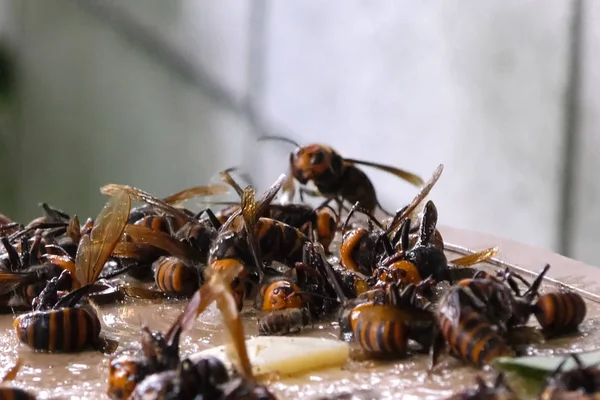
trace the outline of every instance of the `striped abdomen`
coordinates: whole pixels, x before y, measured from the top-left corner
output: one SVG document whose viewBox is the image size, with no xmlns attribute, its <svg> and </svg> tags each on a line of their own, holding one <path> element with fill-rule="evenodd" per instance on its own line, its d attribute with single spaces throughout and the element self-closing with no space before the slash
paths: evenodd
<svg viewBox="0 0 600 400">
<path fill-rule="evenodd" d="M 185 264 L 176 257 L 161 257 L 154 263 L 155 269 L 155 282 L 162 292 L 169 294 L 186 296 L 191 295 L 199 288 L 200 282 L 200 278 L 196 269 Z"/>
<path fill-rule="evenodd" d="M 269 335 L 273 336 L 280 335 L 285 335 L 299 331 L 310 322 L 310 317 L 306 308 L 291 308 L 272 311 L 258 320 L 259 330 L 259 335 Z"/>
<path fill-rule="evenodd" d="M 78 352 L 97 344 L 101 328 L 99 319 L 95 311 L 90 307 L 74 307 L 43 311 L 36 311 L 21 315 L 14 320 L 14 324 L 19 340 L 35 350 L 49 352 Z"/>
<path fill-rule="evenodd" d="M 268 218 L 260 218 L 255 225 L 255 230 L 259 243 L 263 259 L 266 262 L 276 261 L 291 265 L 296 262 L 302 261 L 302 251 L 304 245 L 309 239 L 299 230 L 282 222 Z"/>
<path fill-rule="evenodd" d="M 438 315 L 439 321 L 439 325 L 443 335 L 452 351 L 464 361 L 479 367 L 489 364 L 493 359 L 503 356 L 514 356 L 514 352 L 508 346 L 503 338 L 492 327 L 488 321 L 477 313 L 473 312 L 463 311 L 456 326 L 447 318 L 442 314 Z"/>
<path fill-rule="evenodd" d="M 576 330 L 583 321 L 586 315 L 586 305 L 584 299 L 578 294 L 574 292 L 561 292 L 559 293 L 550 293 L 540 296 L 534 307 L 534 314 L 545 332 L 552 335 L 566 333 Z"/>
<path fill-rule="evenodd" d="M 273 261 L 277 261 L 288 265 L 292 265 L 296 262 L 302 261 L 302 252 L 304 244 L 309 239 L 299 230 L 279 221 L 268 218 L 260 218 L 256 223 L 254 227 L 263 262 L 269 263 Z M 249 265 L 255 263 L 249 246 L 245 231 L 236 225 L 235 230 L 227 230 L 220 233 L 213 243 L 210 250 L 209 264 L 213 264 L 216 260 L 233 259 L 238 260 L 245 264 Z"/>
<path fill-rule="evenodd" d="M 36 396 L 30 393 L 18 388 L 2 387 L 0 390 L 0 400 L 35 400 Z"/>
<path fill-rule="evenodd" d="M 393 306 L 381 305 L 374 305 L 370 303 L 365 303 L 354 308 L 350 316 L 353 333 L 355 339 L 366 352 L 374 356 L 389 356 L 404 355 L 407 348 L 410 327 L 405 314 L 399 309 Z"/>
</svg>

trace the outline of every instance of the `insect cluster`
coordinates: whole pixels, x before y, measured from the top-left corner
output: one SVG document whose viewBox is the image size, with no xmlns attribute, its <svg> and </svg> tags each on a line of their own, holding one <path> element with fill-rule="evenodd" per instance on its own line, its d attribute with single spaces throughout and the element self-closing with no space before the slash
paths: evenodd
<svg viewBox="0 0 600 400">
<path fill-rule="evenodd" d="M 110 198 L 98 216 L 81 225 L 78 218 L 42 203 L 43 215 L 25 226 L 2 217 L 0 232 L 4 251 L 0 257 L 0 307 L 7 312 L 19 312 L 13 322 L 19 341 L 39 352 L 80 352 L 93 349 L 110 355 L 108 394 L 111 399 L 270 399 L 276 397 L 254 377 L 246 348 L 241 312 L 252 307 L 257 310 L 259 335 L 287 335 L 310 329 L 316 323 L 338 323 L 340 339 L 353 343 L 357 357 L 374 359 L 407 358 L 420 353 L 428 354 L 430 374 L 434 372 L 443 351 L 474 368 L 488 367 L 496 357 L 520 355 L 528 345 L 575 332 L 586 316 L 586 305 L 579 293 L 563 291 L 539 293 L 549 264 L 531 282 L 508 267 L 492 274 L 472 267 L 496 256 L 497 248 L 486 249 L 448 261 L 444 241 L 437 227 L 438 213 L 434 202 L 426 199 L 444 170 L 441 164 L 427 182 L 412 174 L 389 166 L 343 158 L 330 147 L 316 144 L 297 148 L 290 156 L 290 175 L 282 175 L 259 199 L 251 186 L 242 188 L 227 169 L 220 174 L 224 184 L 193 187 L 162 199 L 128 185 L 108 184 L 100 190 Z M 143 327 L 139 350 L 134 355 L 117 350 L 119 343 L 104 336 L 99 316 L 103 305 L 119 302 L 126 298 L 178 298 L 187 304 L 166 334 Z M 180 354 L 179 339 L 192 328 L 198 316 L 214 301 L 220 311 L 239 360 L 232 374 L 216 357 L 193 359 Z M 358 166 L 362 164 L 390 172 L 420 187 L 413 200 L 383 221 L 373 215 L 380 206 L 373 184 Z M 558 392 L 579 391 L 574 382 L 596 378 L 595 367 L 580 367 L 577 373 L 556 370 L 541 397 L 554 399 Z M 492 386 L 479 377 L 477 387 L 457 394 L 452 398 L 515 398 L 502 373 Z M 240 199 L 219 210 L 207 208 L 196 214 L 183 206 L 188 199 L 228 193 L 232 189 Z M 316 191 L 301 187 L 301 193 L 325 198 L 316 208 L 303 202 L 276 202 L 277 197 L 294 198 L 295 183 L 314 183 Z M 0 396 L 11 393 L 17 398 L 35 398 L 30 394 L 3 385 Z M 13 380 L 21 361 L 4 378 Z M 331 246 L 336 236 L 342 241 L 339 247 Z M 131 284 L 121 284 L 124 275 Z"/>
</svg>

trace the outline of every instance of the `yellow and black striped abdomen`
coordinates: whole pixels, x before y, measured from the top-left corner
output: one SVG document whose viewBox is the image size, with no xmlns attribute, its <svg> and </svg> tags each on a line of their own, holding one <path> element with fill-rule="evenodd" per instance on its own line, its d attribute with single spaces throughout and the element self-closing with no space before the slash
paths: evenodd
<svg viewBox="0 0 600 400">
<path fill-rule="evenodd" d="M 0 400 L 35 400 L 36 396 L 30 393 L 18 388 L 2 387 L 0 390 Z"/>
<path fill-rule="evenodd" d="M 574 292 L 561 292 L 559 293 L 550 293 L 540 296 L 534 307 L 535 316 L 542 327 L 547 333 L 556 334 L 568 333 L 577 329 L 584 319 L 587 311 L 584 299 L 578 294 Z"/>
<path fill-rule="evenodd" d="M 367 304 L 356 306 L 350 316 L 354 337 L 363 349 L 369 354 L 375 356 L 397 356 L 405 354 L 408 342 L 409 326 L 404 314 L 398 309 L 392 306 L 382 305 Z"/>
<path fill-rule="evenodd" d="M 282 222 L 268 218 L 260 218 L 257 222 L 255 227 L 263 260 L 269 262 L 274 260 L 288 265 L 302 260 L 302 253 L 304 245 L 309 239 L 299 230 Z"/>
<path fill-rule="evenodd" d="M 15 319 L 14 324 L 19 340 L 37 351 L 54 352 L 78 352 L 97 344 L 101 328 L 100 322 L 96 313 L 91 307 L 74 307 L 45 311 L 36 311 L 21 315 Z"/>
<path fill-rule="evenodd" d="M 169 294 L 186 296 L 191 295 L 199 288 L 200 282 L 200 277 L 196 269 L 185 264 L 176 257 L 160 257 L 154 264 L 156 269 L 155 274 L 155 282 L 162 292 Z"/>
<path fill-rule="evenodd" d="M 447 318 L 443 315 L 439 315 L 439 325 L 443 335 L 452 351 L 464 361 L 479 367 L 489 364 L 493 359 L 503 356 L 514 356 L 513 350 L 508 346 L 503 338 L 492 327 L 487 320 L 475 312 L 463 312 L 459 318 L 459 322 L 456 326 Z"/>
</svg>

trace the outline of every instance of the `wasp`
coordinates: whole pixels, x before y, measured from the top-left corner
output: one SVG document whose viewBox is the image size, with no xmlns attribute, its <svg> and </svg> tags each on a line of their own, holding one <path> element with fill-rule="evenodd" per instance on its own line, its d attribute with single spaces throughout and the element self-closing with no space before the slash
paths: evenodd
<svg viewBox="0 0 600 400">
<path fill-rule="evenodd" d="M 58 276 L 66 269 L 73 273 L 75 272 L 75 265 L 68 256 L 61 257 L 57 256 L 45 255 L 41 256 L 36 259 L 32 259 L 26 238 L 20 253 L 12 246 L 6 237 L 0 238 L 7 252 L 6 264 L 4 266 L 4 271 L 0 272 L 0 295 L 6 296 L 7 300 L 5 305 L 18 308 L 31 306 L 33 299 L 39 295 L 46 285 L 47 281 Z M 65 278 L 64 283 L 59 289 L 64 290 L 72 288 L 69 280 Z M 36 261 L 41 261 L 46 260 L 40 264 L 35 264 Z"/>
<path fill-rule="evenodd" d="M 510 287 L 495 279 L 478 278 L 464 279 L 453 285 L 440 301 L 436 313 L 437 324 L 438 330 L 435 335 L 435 340 L 430 352 L 430 370 L 434 367 L 445 340 L 453 352 L 464 361 L 479 367 L 489 364 L 493 359 L 503 356 L 514 356 L 515 352 L 507 342 L 506 337 L 509 328 L 514 329 L 525 324 L 531 313 L 527 303 L 535 296 L 550 265 L 546 265 L 538 275 L 526 293 L 520 299 L 515 297 Z"/>
<path fill-rule="evenodd" d="M 336 290 L 329 281 L 325 268 L 332 268 L 325 259 L 325 252 L 322 245 L 310 241 L 305 244 L 303 254 L 303 261 L 296 263 L 292 270 L 296 277 L 296 283 L 290 279 L 280 277 L 263 285 L 257 298 L 257 305 L 269 313 L 259 319 L 259 332 L 263 335 L 279 335 L 296 332 L 313 321 L 328 315 L 339 306 Z"/>
<path fill-rule="evenodd" d="M 315 208 L 307 204 L 297 203 L 290 203 L 288 204 L 270 204 L 266 212 L 265 217 L 279 221 L 298 229 L 308 236 L 313 228 L 316 232 L 317 240 L 321 243 L 327 253 L 329 253 L 329 248 L 337 232 L 337 222 L 338 218 L 334 210 L 328 205 L 321 205 Z M 233 203 L 225 203 L 231 205 L 217 214 L 215 214 L 221 223 L 225 223 L 229 217 L 240 210 L 239 204 Z"/>
<path fill-rule="evenodd" d="M 561 292 L 549 293 L 539 296 L 536 303 L 533 305 L 532 310 L 537 320 L 542 327 L 542 331 L 547 338 L 569 333 L 576 331 L 579 326 L 583 321 L 586 315 L 586 305 L 582 296 L 575 292 Z"/>
<path fill-rule="evenodd" d="M 258 140 L 278 140 L 292 144 L 297 147 L 290 155 L 290 179 L 294 179 L 304 186 L 310 181 L 315 184 L 318 191 L 316 194 L 325 197 L 335 199 L 341 207 L 344 200 L 352 204 L 358 201 L 368 210 L 373 212 L 377 207 L 387 213 L 381 206 L 377 197 L 376 191 L 370 179 L 357 165 L 369 166 L 395 175 L 407 181 L 416 186 L 422 186 L 423 180 L 415 174 L 390 166 L 356 159 L 344 158 L 331 147 L 321 144 L 312 144 L 305 146 L 301 146 L 297 143 L 287 138 L 276 136 L 264 136 Z M 304 193 L 310 193 L 304 189 Z M 293 183 L 288 186 L 293 187 Z"/>
<path fill-rule="evenodd" d="M 18 372 L 22 365 L 22 360 L 19 358 L 13 367 L 8 370 L 5 374 L 0 380 L 3 384 L 0 388 L 0 399 L 21 400 L 35 400 L 36 396 L 24 390 L 19 388 L 11 387 L 4 385 L 7 382 L 14 380 Z"/>
<path fill-rule="evenodd" d="M 534 314 L 542 329 L 542 332 L 547 339 L 576 331 L 585 318 L 587 310 L 585 301 L 581 295 L 572 291 L 552 292 L 541 295 L 537 293 L 540 281 L 539 275 L 535 282 L 530 285 L 523 277 L 510 271 L 506 267 L 505 271 L 499 271 L 498 276 L 508 283 L 518 299 L 516 305 L 520 311 L 514 314 L 522 318 L 513 318 L 508 325 L 524 325 L 528 320 L 530 315 Z M 515 276 L 528 287 L 527 291 L 521 296 L 518 286 L 511 277 Z M 473 277 L 475 278 L 486 275 L 481 270 Z M 544 271 L 548 270 L 550 266 L 546 264 Z M 493 276 L 487 279 L 494 279 Z"/>
<path fill-rule="evenodd" d="M 342 229 L 342 242 L 340 246 L 340 259 L 345 268 L 367 275 L 371 275 L 376 265 L 382 260 L 395 254 L 394 243 L 390 237 L 399 227 L 403 227 L 408 224 L 408 230 L 410 226 L 409 217 L 423 201 L 437 182 L 443 170 L 443 165 L 439 165 L 430 179 L 407 206 L 403 207 L 394 217 L 386 229 L 362 203 L 355 203 L 348 214 Z M 356 210 L 368 216 L 368 228 L 359 228 L 346 232 L 346 228 L 351 217 Z M 424 231 L 422 235 L 427 235 L 427 242 L 429 243 L 431 236 L 428 231 Z M 435 223 L 430 219 L 425 227 L 429 228 L 432 221 L 435 231 Z M 372 225 L 377 225 L 380 229 L 376 232 Z"/>
<path fill-rule="evenodd" d="M 245 342 L 243 325 L 236 307 L 236 301 L 229 282 L 242 271 L 243 265 L 239 264 L 226 270 L 207 270 L 206 283 L 194 294 L 184 313 L 185 317 L 182 326 L 187 328 L 211 304 L 215 301 L 223 317 L 231 338 L 233 347 L 237 353 L 239 377 L 229 377 L 223 364 L 215 358 L 203 358 L 199 359 L 187 358 L 180 363 L 175 370 L 170 370 L 148 376 L 136 386 L 129 399 L 168 399 L 175 398 L 185 400 L 202 398 L 238 400 L 245 399 L 276 399 L 266 387 L 259 384 L 253 374 Z"/>
<path fill-rule="evenodd" d="M 164 222 L 171 225 L 171 232 L 174 232 L 189 221 L 187 218 L 182 216 L 177 213 L 173 214 L 171 209 L 165 208 L 165 204 L 175 208 L 190 217 L 195 215 L 192 211 L 179 207 L 182 203 L 195 197 L 202 196 L 224 194 L 228 193 L 227 187 L 220 185 L 210 185 L 206 186 L 200 186 L 189 188 L 174 194 L 170 195 L 159 200 L 150 196 L 147 203 L 142 206 L 133 208 L 130 213 L 128 223 L 133 224 L 147 217 L 164 215 L 169 218 Z M 114 185 L 108 185 L 101 189 L 108 194 L 117 187 Z M 142 196 L 138 196 L 142 200 Z"/>
<path fill-rule="evenodd" d="M 146 227 L 134 224 L 126 226 L 125 231 L 128 236 L 133 238 L 134 242 L 126 242 L 129 245 L 135 246 L 139 244 L 152 246 L 166 252 L 169 256 L 162 256 L 153 262 L 154 271 L 154 280 L 159 289 L 166 294 L 178 296 L 190 296 L 197 290 L 201 283 L 201 262 L 203 255 L 195 248 L 185 241 L 181 241 L 167 234 L 155 231 Z M 123 247 L 120 247 L 115 250 L 119 255 L 123 251 Z"/>
<path fill-rule="evenodd" d="M 65 269 L 58 278 L 53 278 L 34 302 L 34 311 L 16 317 L 13 324 L 19 340 L 36 350 L 50 352 L 78 352 L 90 347 L 108 349 L 106 340 L 100 337 L 101 325 L 95 307 L 84 298 L 91 290 L 106 262 L 120 238 L 125 227 L 130 209 L 130 197 L 124 190 L 110 198 L 101 211 L 91 232 L 83 236 L 79 245 L 75 262 L 76 266 L 72 292 L 60 298 L 58 296 L 58 286 L 71 274 Z"/>
<path fill-rule="evenodd" d="M 329 200 L 314 208 L 308 204 L 298 203 L 274 204 L 269 204 L 263 216 L 272 219 L 276 220 L 300 230 L 307 236 L 311 234 L 313 229 L 316 230 L 317 238 L 327 253 L 337 231 L 337 225 L 339 217 L 329 204 Z M 233 187 L 240 196 L 242 196 L 243 191 L 237 182 L 235 182 L 229 173 L 236 168 L 230 168 L 221 173 L 223 180 Z M 222 222 L 240 210 L 241 205 L 234 203 L 222 203 L 216 204 L 229 204 L 229 207 L 221 211 L 220 216 Z"/>
<path fill-rule="evenodd" d="M 404 262 L 401 269 L 406 272 L 407 280 L 417 282 L 428 276 L 432 276 L 438 282 L 450 280 L 448 265 L 448 261 L 443 251 L 432 243 L 432 238 L 436 228 L 438 215 L 436 207 L 432 201 L 428 201 L 424 208 L 419 230 L 419 237 L 416 243 L 412 248 L 408 248 L 408 230 L 406 227 L 410 225 L 410 219 L 407 219 L 404 225 L 403 248 L 399 262 Z"/>
<path fill-rule="evenodd" d="M 292 308 L 278 309 L 270 312 L 259 319 L 258 324 L 259 335 L 266 335 L 270 336 L 281 335 L 285 335 L 298 332 L 304 327 L 310 324 L 311 320 L 309 311 L 306 307 L 298 308 Z"/>
<path fill-rule="evenodd" d="M 597 363 L 591 365 L 585 366 L 578 354 L 572 353 L 561 362 L 553 373 L 548 376 L 544 386 L 538 398 L 542 400 L 565 399 L 596 399 L 600 393 L 600 371 Z M 565 363 L 571 359 L 575 360 L 576 367 L 565 372 Z"/>
<path fill-rule="evenodd" d="M 81 227 L 77 215 L 72 217 L 60 210 L 54 208 L 45 203 L 40 203 L 45 215 L 32 221 L 20 231 L 14 233 L 10 236 L 11 241 L 16 239 L 30 232 L 35 232 L 36 239 L 41 235 L 41 241 L 48 251 L 53 250 L 58 250 L 60 254 L 66 254 L 75 257 L 81 235 L 91 228 L 92 220 L 88 219 L 85 224 Z M 42 234 L 39 229 L 45 229 Z"/>
<path fill-rule="evenodd" d="M 122 257 L 126 257 L 148 261 L 148 247 L 166 253 L 152 262 L 155 271 L 154 276 L 155 282 L 160 289 L 166 293 L 179 296 L 189 296 L 201 285 L 201 272 L 198 265 L 206 263 L 210 244 L 217 235 L 217 229 L 221 226 L 210 210 L 202 210 L 209 213 L 210 222 L 202 221 L 161 200 L 139 189 L 128 186 L 112 184 L 104 187 L 100 190 L 106 194 L 112 194 L 118 189 L 125 190 L 133 198 L 146 202 L 161 211 L 182 220 L 186 221 L 184 225 L 172 234 L 150 227 L 141 223 L 128 224 L 125 229 L 125 241 L 121 241 L 117 246 L 113 254 Z M 167 198 L 170 202 L 175 200 Z"/>
<path fill-rule="evenodd" d="M 184 310 L 166 333 L 152 331 L 146 326 L 142 326 L 141 350 L 136 354 L 126 354 L 125 350 L 111 357 L 109 365 L 108 394 L 111 399 L 122 400 L 129 398 L 137 385 L 150 375 L 177 369 L 181 361 L 179 353 L 179 344 L 181 335 L 190 325 L 190 318 L 196 317 L 196 305 L 189 302 Z M 219 364 L 213 370 L 218 370 Z"/>
<path fill-rule="evenodd" d="M 498 373 L 494 382 L 492 385 L 485 381 L 483 377 L 479 375 L 476 376 L 476 387 L 470 388 L 451 396 L 446 400 L 476 400 L 480 399 L 497 400 L 518 400 L 519 398 L 508 384 L 506 381 L 506 377 L 504 373 Z"/>
<path fill-rule="evenodd" d="M 301 231 L 280 221 L 263 217 L 270 203 L 280 189 L 286 175 L 282 175 L 268 190 L 259 201 L 255 200 L 254 190 L 250 185 L 244 189 L 238 188 L 238 193 L 242 193 L 242 206 L 237 214 L 233 214 L 221 228 L 211 247 L 209 259 L 210 269 L 224 270 L 240 262 L 246 266 L 254 265 L 254 270 L 245 268 L 241 276 L 237 277 L 233 283 L 240 308 L 242 308 L 246 290 L 247 278 L 250 274 L 258 275 L 259 282 L 263 280 L 264 274 L 264 263 L 270 264 L 273 260 L 288 265 L 292 265 L 302 260 L 304 244 L 310 240 Z M 222 173 L 225 179 L 232 181 L 231 177 L 226 173 Z"/>
<path fill-rule="evenodd" d="M 416 284 L 420 282 L 426 277 L 431 276 L 436 282 L 447 281 L 453 281 L 457 270 L 488 260 L 497 254 L 498 248 L 491 248 L 450 261 L 451 268 L 443 250 L 443 246 L 436 245 L 432 240 L 432 234 L 436 231 L 437 211 L 433 202 L 428 201 L 424 208 L 419 231 L 419 238 L 412 248 L 409 243 L 409 236 L 410 218 L 406 219 L 401 228 L 401 250 L 392 256 L 382 260 L 374 275 L 378 279 L 374 286 L 382 283 L 386 283 L 403 281 Z"/>
<path fill-rule="evenodd" d="M 379 358 L 398 357 L 404 356 L 408 350 L 409 339 L 415 340 L 423 349 L 429 349 L 432 338 L 431 332 L 435 322 L 433 313 L 424 304 L 420 303 L 418 295 L 427 286 L 434 284 L 433 280 L 429 279 L 418 285 L 408 284 L 401 290 L 398 284 L 389 285 L 380 296 L 371 297 L 363 296 L 359 297 L 356 302 L 349 302 L 341 313 L 339 322 L 340 328 L 340 337 L 346 340 L 355 339 L 368 356 Z M 366 293 L 377 294 L 374 290 Z"/>
<path fill-rule="evenodd" d="M 188 189 L 167 197 L 161 200 L 144 191 L 127 185 L 109 184 L 100 189 L 102 193 L 110 195 L 119 190 L 126 190 L 132 198 L 146 203 L 143 207 L 133 208 L 137 219 L 130 218 L 124 237 L 115 250 L 114 255 L 120 258 L 124 266 L 123 270 L 137 279 L 144 280 L 149 278 L 152 270 L 151 266 L 162 256 L 178 254 L 182 252 L 188 254 L 187 259 L 193 258 L 195 262 L 206 263 L 210 244 L 214 239 L 221 224 L 210 209 L 206 209 L 197 214 L 175 206 L 186 200 L 196 196 L 226 193 L 226 187 L 222 185 L 201 186 Z M 169 265 L 171 269 L 174 263 L 161 261 L 160 265 Z M 199 219 L 204 214 L 208 215 L 208 219 Z M 175 241 L 183 242 L 178 246 Z M 151 232 L 155 232 L 154 238 Z M 154 276 L 156 282 L 156 272 Z"/>
</svg>

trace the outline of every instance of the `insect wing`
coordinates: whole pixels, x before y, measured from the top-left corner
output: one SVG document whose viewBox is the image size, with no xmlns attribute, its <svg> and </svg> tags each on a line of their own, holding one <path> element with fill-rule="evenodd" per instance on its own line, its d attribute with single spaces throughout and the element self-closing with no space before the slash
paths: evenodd
<svg viewBox="0 0 600 400">
<path fill-rule="evenodd" d="M 386 231 L 387 235 L 388 234 L 396 230 L 413 211 L 427 196 L 440 177 L 443 171 L 444 165 L 440 164 L 436 169 L 433 174 L 429 181 L 425 184 L 407 207 L 403 208 L 401 212 L 395 216 L 390 226 Z"/>
<path fill-rule="evenodd" d="M 196 197 L 215 195 L 227 194 L 229 190 L 226 186 L 222 185 L 209 185 L 205 186 L 199 186 L 186 189 L 177 193 L 171 195 L 162 199 L 163 202 L 174 206 L 179 205 L 186 201 Z"/>
<path fill-rule="evenodd" d="M 197 223 L 195 219 L 181 210 L 163 201 L 140 189 L 128 185 L 108 184 L 101 188 L 101 193 L 109 195 L 114 195 L 124 189 L 133 199 L 144 202 L 170 215 L 183 219 L 188 222 Z"/>
<path fill-rule="evenodd" d="M 156 231 L 141 225 L 134 225 L 128 224 L 125 228 L 125 233 L 129 235 L 134 241 L 134 243 L 142 243 L 150 245 L 165 251 L 174 256 L 179 258 L 188 263 L 192 263 L 195 256 L 193 252 L 193 248 L 186 243 L 178 240 L 165 233 Z"/>
<path fill-rule="evenodd" d="M 479 263 L 487 261 L 492 258 L 496 256 L 498 252 L 498 247 L 492 247 L 494 248 L 489 248 L 472 254 L 461 257 L 454 260 L 450 261 L 451 264 L 458 266 L 468 267 Z"/>
<path fill-rule="evenodd" d="M 344 161 L 347 164 L 353 165 L 355 164 L 369 166 L 392 174 L 397 176 L 406 181 L 418 187 L 424 184 L 424 182 L 422 178 L 414 174 L 404 170 L 395 167 L 361 160 L 351 159 L 345 158 Z"/>
<path fill-rule="evenodd" d="M 93 227 L 89 235 L 84 235 L 79 244 L 76 256 L 76 278 L 80 285 L 84 285 L 94 283 L 98 277 L 106 262 L 110 256 L 121 236 L 127 223 L 131 204 L 131 200 L 126 191 L 119 191 L 109 200 L 99 214 Z"/>
</svg>

